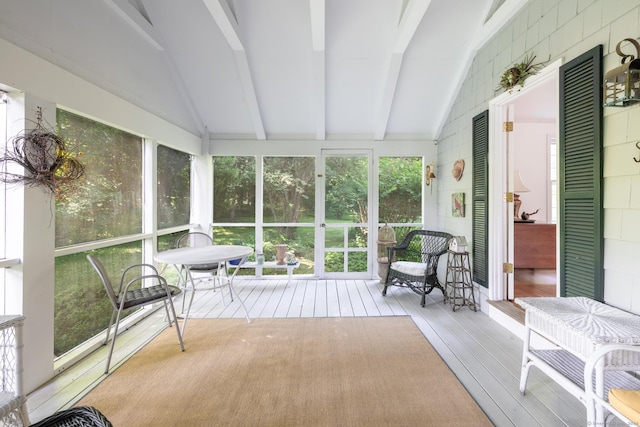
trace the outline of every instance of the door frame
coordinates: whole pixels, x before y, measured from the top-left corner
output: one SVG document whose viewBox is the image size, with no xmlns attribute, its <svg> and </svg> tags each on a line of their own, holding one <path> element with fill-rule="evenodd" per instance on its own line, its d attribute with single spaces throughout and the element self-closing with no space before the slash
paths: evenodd
<svg viewBox="0 0 640 427">
<path fill-rule="evenodd" d="M 507 133 L 502 131 L 502 123 L 513 114 L 508 112 L 513 103 L 521 96 L 552 79 L 558 81 L 559 69 L 563 62 L 561 58 L 546 66 L 538 74 L 528 78 L 525 85 L 519 90 L 511 93 L 505 92 L 489 102 L 488 192 L 489 196 L 488 211 L 488 272 L 487 276 L 488 288 L 488 300 L 504 300 L 508 298 L 507 287 L 509 280 L 513 281 L 513 274 L 510 279 L 503 271 L 503 263 L 513 263 L 513 202 L 505 206 L 505 193 L 513 191 L 513 182 L 509 177 L 513 176 L 513 162 L 509 160 L 509 145 L 514 143 Z M 556 283 L 559 283 L 560 271 L 556 269 Z M 555 108 L 559 110 L 559 101 L 557 100 Z M 559 251 L 559 243 L 557 239 L 556 251 Z M 557 229 L 561 226 L 558 222 Z"/>
<path fill-rule="evenodd" d="M 321 149 L 316 166 L 318 177 L 323 179 L 316 179 L 316 227 L 315 240 L 316 244 L 315 259 L 315 270 L 317 275 L 322 278 L 337 278 L 370 279 L 375 275 L 373 265 L 375 258 L 372 251 L 375 232 L 374 212 L 377 212 L 377 202 L 373 204 L 374 186 L 377 190 L 377 180 L 374 174 L 374 149 L 331 149 Z M 326 223 L 325 213 L 326 187 L 326 181 L 325 158 L 330 157 L 348 157 L 350 156 L 359 156 L 366 157 L 368 165 L 367 208 L 367 271 L 351 273 L 345 272 L 328 273 L 324 271 L 325 248 L 325 227 L 322 225 Z"/>
</svg>

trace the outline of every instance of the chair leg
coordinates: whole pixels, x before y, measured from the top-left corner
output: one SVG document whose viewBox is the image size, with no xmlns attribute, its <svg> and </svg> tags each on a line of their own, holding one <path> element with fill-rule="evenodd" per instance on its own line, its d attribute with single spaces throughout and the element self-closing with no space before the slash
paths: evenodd
<svg viewBox="0 0 640 427">
<path fill-rule="evenodd" d="M 117 314 L 113 336 L 111 342 L 110 349 L 108 354 L 106 363 L 105 374 L 108 374 L 112 355 L 115 345 L 119 324 L 120 319 L 122 310 L 121 306 Z"/>
<path fill-rule="evenodd" d="M 168 299 L 168 302 L 171 313 L 173 316 L 173 320 L 175 323 L 175 327 L 180 345 L 182 351 L 184 351 L 183 335 L 178 324 L 177 318 L 171 295 L 169 294 L 167 299 L 164 301 L 165 307 L 166 309 L 167 307 L 167 301 Z M 169 315 L 169 325 L 171 328 L 171 318 Z M 185 319 L 185 324 L 186 322 L 186 317 Z M 168 309 L 167 312 L 169 311 Z"/>
<path fill-rule="evenodd" d="M 111 329 L 113 325 L 115 315 L 116 315 L 117 310 L 115 308 L 112 312 L 112 314 L 109 323 L 106 334 L 106 339 L 105 337 L 104 345 L 106 345 L 109 339 Z"/>
<path fill-rule="evenodd" d="M 251 319 L 244 303 L 235 290 L 231 281 L 229 283 L 230 292 L 231 294 L 236 293 L 237 298 L 241 305 L 245 313 L 245 316 L 248 323 L 251 323 Z"/>
</svg>

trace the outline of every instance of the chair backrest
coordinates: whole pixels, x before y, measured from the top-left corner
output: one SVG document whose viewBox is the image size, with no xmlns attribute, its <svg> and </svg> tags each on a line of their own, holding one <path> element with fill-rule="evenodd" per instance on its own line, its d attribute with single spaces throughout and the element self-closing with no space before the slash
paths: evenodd
<svg viewBox="0 0 640 427">
<path fill-rule="evenodd" d="M 100 278 L 111 302 L 113 306 L 117 309 L 118 307 L 117 297 L 114 291 L 112 284 L 106 271 L 102 263 L 96 256 L 92 254 L 88 254 L 87 258 L 90 263 L 96 271 Z"/>
<path fill-rule="evenodd" d="M 426 263 L 433 263 L 438 261 L 438 257 L 448 250 L 449 241 L 454 236 L 448 233 L 428 230 L 413 230 L 406 235 L 400 246 L 406 246 L 406 254 L 414 261 Z"/>
<path fill-rule="evenodd" d="M 190 232 L 182 235 L 177 239 L 176 244 L 176 248 L 189 247 L 195 247 L 213 245 L 213 239 L 208 234 L 201 232 Z"/>
</svg>

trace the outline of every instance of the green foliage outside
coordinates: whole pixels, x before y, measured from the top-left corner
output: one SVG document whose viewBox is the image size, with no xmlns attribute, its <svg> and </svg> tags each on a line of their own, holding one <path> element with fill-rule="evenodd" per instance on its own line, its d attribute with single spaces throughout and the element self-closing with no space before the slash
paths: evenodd
<svg viewBox="0 0 640 427">
<path fill-rule="evenodd" d="M 142 225 L 142 143 L 140 138 L 73 114 L 58 110 L 59 134 L 73 143 L 86 165 L 86 175 L 72 190 L 56 200 L 56 246 L 60 247 L 139 233 Z M 308 225 L 267 225 L 271 223 L 298 224 L 313 224 L 315 219 L 315 159 L 308 157 L 266 157 L 263 164 L 264 176 L 264 253 L 267 260 L 275 258 L 275 244 L 286 243 L 301 263 L 296 274 L 312 274 L 314 270 L 315 229 Z M 55 279 L 55 354 L 59 356 L 104 330 L 111 314 L 111 308 L 101 283 L 85 257 L 86 253 L 57 257 Z M 255 224 L 255 201 L 256 157 L 214 157 L 214 222 Z M 367 159 L 355 157 L 335 157 L 326 164 L 326 197 L 327 223 L 367 223 Z M 380 220 L 397 223 L 419 222 L 421 209 L 421 158 L 380 158 Z M 190 161 L 186 154 L 160 146 L 158 150 L 158 228 L 179 225 L 189 217 L 190 191 Z M 122 269 L 141 260 L 141 241 L 96 250 L 114 280 L 118 282 Z M 368 253 L 352 250 L 367 247 L 366 228 L 348 226 L 348 250 L 347 272 L 366 271 Z M 213 229 L 215 242 L 255 246 L 255 226 L 218 226 Z M 345 252 L 328 252 L 324 260 L 326 272 L 343 272 Z M 326 240 L 342 248 L 344 228 L 326 228 Z M 170 248 L 179 233 L 158 237 L 158 249 Z M 169 282 L 174 284 L 178 276 L 172 269 L 161 266 Z M 395 226 L 398 241 L 404 232 Z M 283 269 L 269 274 L 287 274 Z"/>
<path fill-rule="evenodd" d="M 86 252 L 56 258 L 55 265 L 54 345 L 54 356 L 60 356 L 85 341 L 100 333 L 106 329 L 112 312 L 112 308 L 104 287 L 98 275 L 86 259 Z M 113 284 L 117 287 L 123 270 L 127 267 L 141 262 L 142 254 L 141 248 L 143 244 L 139 241 L 88 252 L 95 254 L 103 264 L 108 273 Z"/>
<path fill-rule="evenodd" d="M 142 188 L 142 138 L 72 113 L 57 109 L 57 132 L 78 154 L 85 166 L 85 176 L 56 195 L 56 248 L 78 244 L 131 235 L 142 232 L 143 207 Z M 54 311 L 54 352 L 57 357 L 106 329 L 111 314 L 111 307 L 99 278 L 86 259 L 86 252 L 55 258 Z M 188 224 L 190 215 L 190 155 L 162 146 L 158 146 L 158 228 Z M 95 251 L 118 285 L 121 270 L 130 265 L 140 263 L 142 242 L 138 242 L 106 248 Z"/>
<path fill-rule="evenodd" d="M 263 167 L 264 208 L 263 212 L 264 222 L 291 223 L 313 223 L 315 204 L 315 159 L 308 157 L 265 157 Z M 379 217 L 381 221 L 396 223 L 413 223 L 421 221 L 422 201 L 422 159 L 415 157 L 384 157 L 379 160 L 380 204 Z M 336 223 L 367 223 L 368 160 L 364 157 L 328 157 L 326 165 L 326 191 L 325 204 L 327 224 Z M 214 222 L 255 223 L 255 157 L 214 157 Z M 266 226 L 263 235 L 265 259 L 272 260 L 275 256 L 275 244 L 286 243 L 301 263 L 301 267 L 296 270 L 296 274 L 311 274 L 314 270 L 314 227 L 297 226 L 273 227 Z M 231 243 L 252 245 L 255 241 L 254 229 L 245 227 L 216 227 L 213 232 L 216 243 Z M 325 272 L 344 272 L 344 252 L 328 252 L 325 258 Z M 325 247 L 342 247 L 344 240 L 343 229 L 327 226 L 325 230 Z M 365 228 L 349 227 L 348 248 L 366 247 L 367 237 Z M 366 271 L 367 265 L 366 253 L 348 252 L 348 272 Z M 396 227 L 396 238 L 401 239 L 412 227 Z"/>
<path fill-rule="evenodd" d="M 157 198 L 158 202 L 157 211 L 157 227 L 160 229 L 187 224 L 190 222 L 191 192 L 190 186 L 191 180 L 191 166 L 190 155 L 161 145 L 159 145 L 157 152 Z"/>
<path fill-rule="evenodd" d="M 56 198 L 56 248 L 75 244 L 140 233 L 142 229 L 142 142 L 141 138 L 74 114 L 58 109 L 57 114 L 58 134 L 79 152 L 79 158 L 85 165 L 85 175 L 63 197 Z"/>
</svg>

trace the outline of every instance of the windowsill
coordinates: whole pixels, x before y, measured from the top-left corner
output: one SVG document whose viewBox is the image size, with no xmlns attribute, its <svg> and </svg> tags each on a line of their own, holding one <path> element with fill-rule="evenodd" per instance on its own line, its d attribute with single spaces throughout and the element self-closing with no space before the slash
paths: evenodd
<svg viewBox="0 0 640 427">
<path fill-rule="evenodd" d="M 4 259 L 0 259 L 0 268 L 8 268 L 12 266 L 17 265 L 21 263 L 21 260 L 18 258 L 2 258 Z"/>
</svg>

